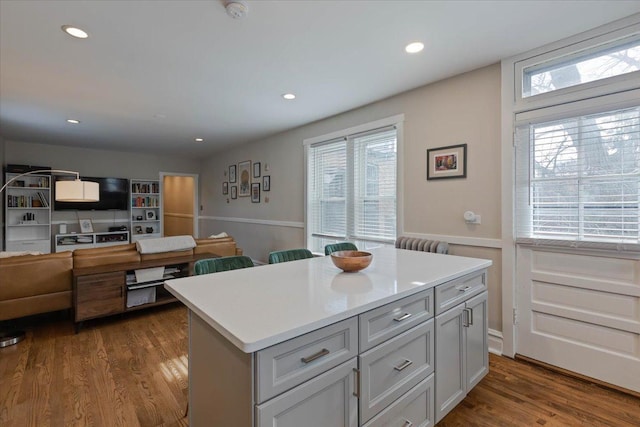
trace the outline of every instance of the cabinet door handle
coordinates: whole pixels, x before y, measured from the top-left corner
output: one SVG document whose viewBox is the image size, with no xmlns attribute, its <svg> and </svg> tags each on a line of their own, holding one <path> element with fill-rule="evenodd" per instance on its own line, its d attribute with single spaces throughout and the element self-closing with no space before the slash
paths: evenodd
<svg viewBox="0 0 640 427">
<path fill-rule="evenodd" d="M 330 352 L 328 349 L 324 348 L 323 349 L 316 353 L 310 356 L 301 358 L 301 361 L 306 364 L 311 362 L 317 359 L 329 354 Z"/>
<path fill-rule="evenodd" d="M 472 308 L 468 308 L 468 325 L 473 325 L 473 310 Z"/>
<path fill-rule="evenodd" d="M 469 314 L 466 308 L 462 310 L 462 323 L 463 327 L 468 327 L 469 325 Z"/>
<path fill-rule="evenodd" d="M 406 368 L 412 364 L 413 362 L 407 359 L 401 365 L 394 367 L 395 370 L 400 371 L 404 370 Z"/>
<path fill-rule="evenodd" d="M 411 317 L 413 315 L 410 313 L 404 313 L 402 316 L 396 317 L 392 320 L 399 322 L 400 322 Z"/>
<path fill-rule="evenodd" d="M 414 424 L 412 422 L 406 419 L 404 419 L 404 423 L 402 427 L 410 427 Z"/>
<path fill-rule="evenodd" d="M 360 372 L 357 368 L 353 368 L 354 376 L 354 389 L 353 396 L 360 398 Z"/>
</svg>

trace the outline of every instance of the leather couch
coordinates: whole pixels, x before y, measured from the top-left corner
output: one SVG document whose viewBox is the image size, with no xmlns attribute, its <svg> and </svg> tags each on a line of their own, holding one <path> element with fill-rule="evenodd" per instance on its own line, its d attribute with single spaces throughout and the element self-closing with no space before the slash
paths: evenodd
<svg viewBox="0 0 640 427">
<path fill-rule="evenodd" d="M 220 256 L 242 255 L 242 250 L 236 246 L 236 241 L 232 237 L 196 239 L 196 247 L 187 251 L 140 255 L 135 244 L 126 244 L 56 253 L 39 255 L 24 255 L 5 258 L 0 258 L 0 321 L 37 314 L 72 308 L 73 268 L 80 268 L 123 263 L 133 263 L 153 259 L 160 259 L 193 254 L 209 253 Z"/>
</svg>

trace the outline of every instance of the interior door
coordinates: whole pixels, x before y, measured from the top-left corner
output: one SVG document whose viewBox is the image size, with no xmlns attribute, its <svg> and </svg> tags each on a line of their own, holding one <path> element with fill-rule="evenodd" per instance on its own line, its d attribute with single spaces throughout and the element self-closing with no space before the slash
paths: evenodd
<svg viewBox="0 0 640 427">
<path fill-rule="evenodd" d="M 638 392 L 640 387 L 640 261 L 631 257 L 535 247 L 519 246 L 517 251 L 518 321 L 518 353 L 525 356 Z"/>
<path fill-rule="evenodd" d="M 197 175 L 161 173 L 162 195 L 162 210 L 163 236 L 190 235 L 198 238 L 197 221 Z"/>
</svg>

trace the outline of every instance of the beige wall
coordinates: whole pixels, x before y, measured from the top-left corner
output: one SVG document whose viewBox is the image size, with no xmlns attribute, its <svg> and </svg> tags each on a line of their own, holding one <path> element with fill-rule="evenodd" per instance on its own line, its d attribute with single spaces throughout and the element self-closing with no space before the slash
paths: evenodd
<svg viewBox="0 0 640 427">
<path fill-rule="evenodd" d="M 194 214 L 193 210 L 194 202 L 194 178 L 187 176 L 164 176 L 163 183 L 163 228 L 165 236 L 189 235 L 193 235 Z"/>
<path fill-rule="evenodd" d="M 56 169 L 72 170 L 86 176 L 149 179 L 159 179 L 159 171 L 169 171 L 199 174 L 200 166 L 199 161 L 170 155 L 159 155 L 147 153 L 125 152 L 57 146 L 36 143 L 12 141 L 6 140 L 5 145 L 5 153 L 4 164 L 26 164 L 46 166 Z M 84 212 L 66 211 L 52 212 L 52 233 L 56 234 L 58 230 L 57 224 L 61 222 L 68 223 L 68 232 L 79 231 L 78 222 L 78 217 L 92 219 L 95 231 L 106 231 L 110 225 L 128 224 L 129 216 L 127 211 L 90 211 Z"/>
<path fill-rule="evenodd" d="M 490 270 L 490 328 L 501 331 L 501 249 L 482 246 L 482 241 L 489 240 L 499 247 L 501 238 L 500 103 L 501 65 L 495 64 L 423 87 L 314 123 L 235 148 L 223 151 L 203 162 L 201 186 L 201 202 L 204 207 L 200 224 L 202 235 L 225 231 L 234 236 L 247 255 L 264 262 L 271 250 L 304 246 L 304 159 L 303 140 L 399 114 L 404 114 L 404 142 L 401 160 L 402 200 L 401 232 L 429 235 L 447 235 L 459 243 L 452 246 L 452 253 L 491 259 L 494 263 Z M 222 195 L 222 182 L 228 180 L 226 173 L 228 166 L 246 160 L 261 161 L 263 173 L 271 176 L 271 192 L 262 193 L 262 203 L 254 204 L 247 198 L 232 199 Z M 462 143 L 468 144 L 467 179 L 426 181 L 426 149 Z M 482 225 L 468 225 L 462 219 L 465 210 L 473 210 L 482 217 Z M 269 171 L 263 169 L 268 163 Z"/>
<path fill-rule="evenodd" d="M 4 207 L 0 210 L 0 250 L 2 250 L 4 246 Z M 4 161 L 5 157 L 5 144 L 4 140 L 0 135 L 0 165 L 4 166 L 7 163 Z M 5 184 L 4 175 L 0 181 L 1 182 L 0 186 Z M 0 196 L 4 200 L 4 192 Z M 2 202 L 2 207 L 5 204 Z"/>
</svg>

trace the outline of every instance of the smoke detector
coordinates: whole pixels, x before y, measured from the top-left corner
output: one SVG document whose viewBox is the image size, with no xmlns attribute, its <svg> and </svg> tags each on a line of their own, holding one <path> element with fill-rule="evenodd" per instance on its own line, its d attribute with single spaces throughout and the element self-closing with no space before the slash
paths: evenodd
<svg viewBox="0 0 640 427">
<path fill-rule="evenodd" d="M 239 0 L 233 0 L 229 1 L 226 1 L 225 6 L 227 14 L 231 17 L 235 19 L 241 19 L 245 17 L 248 12 L 248 6 L 245 1 Z"/>
</svg>

